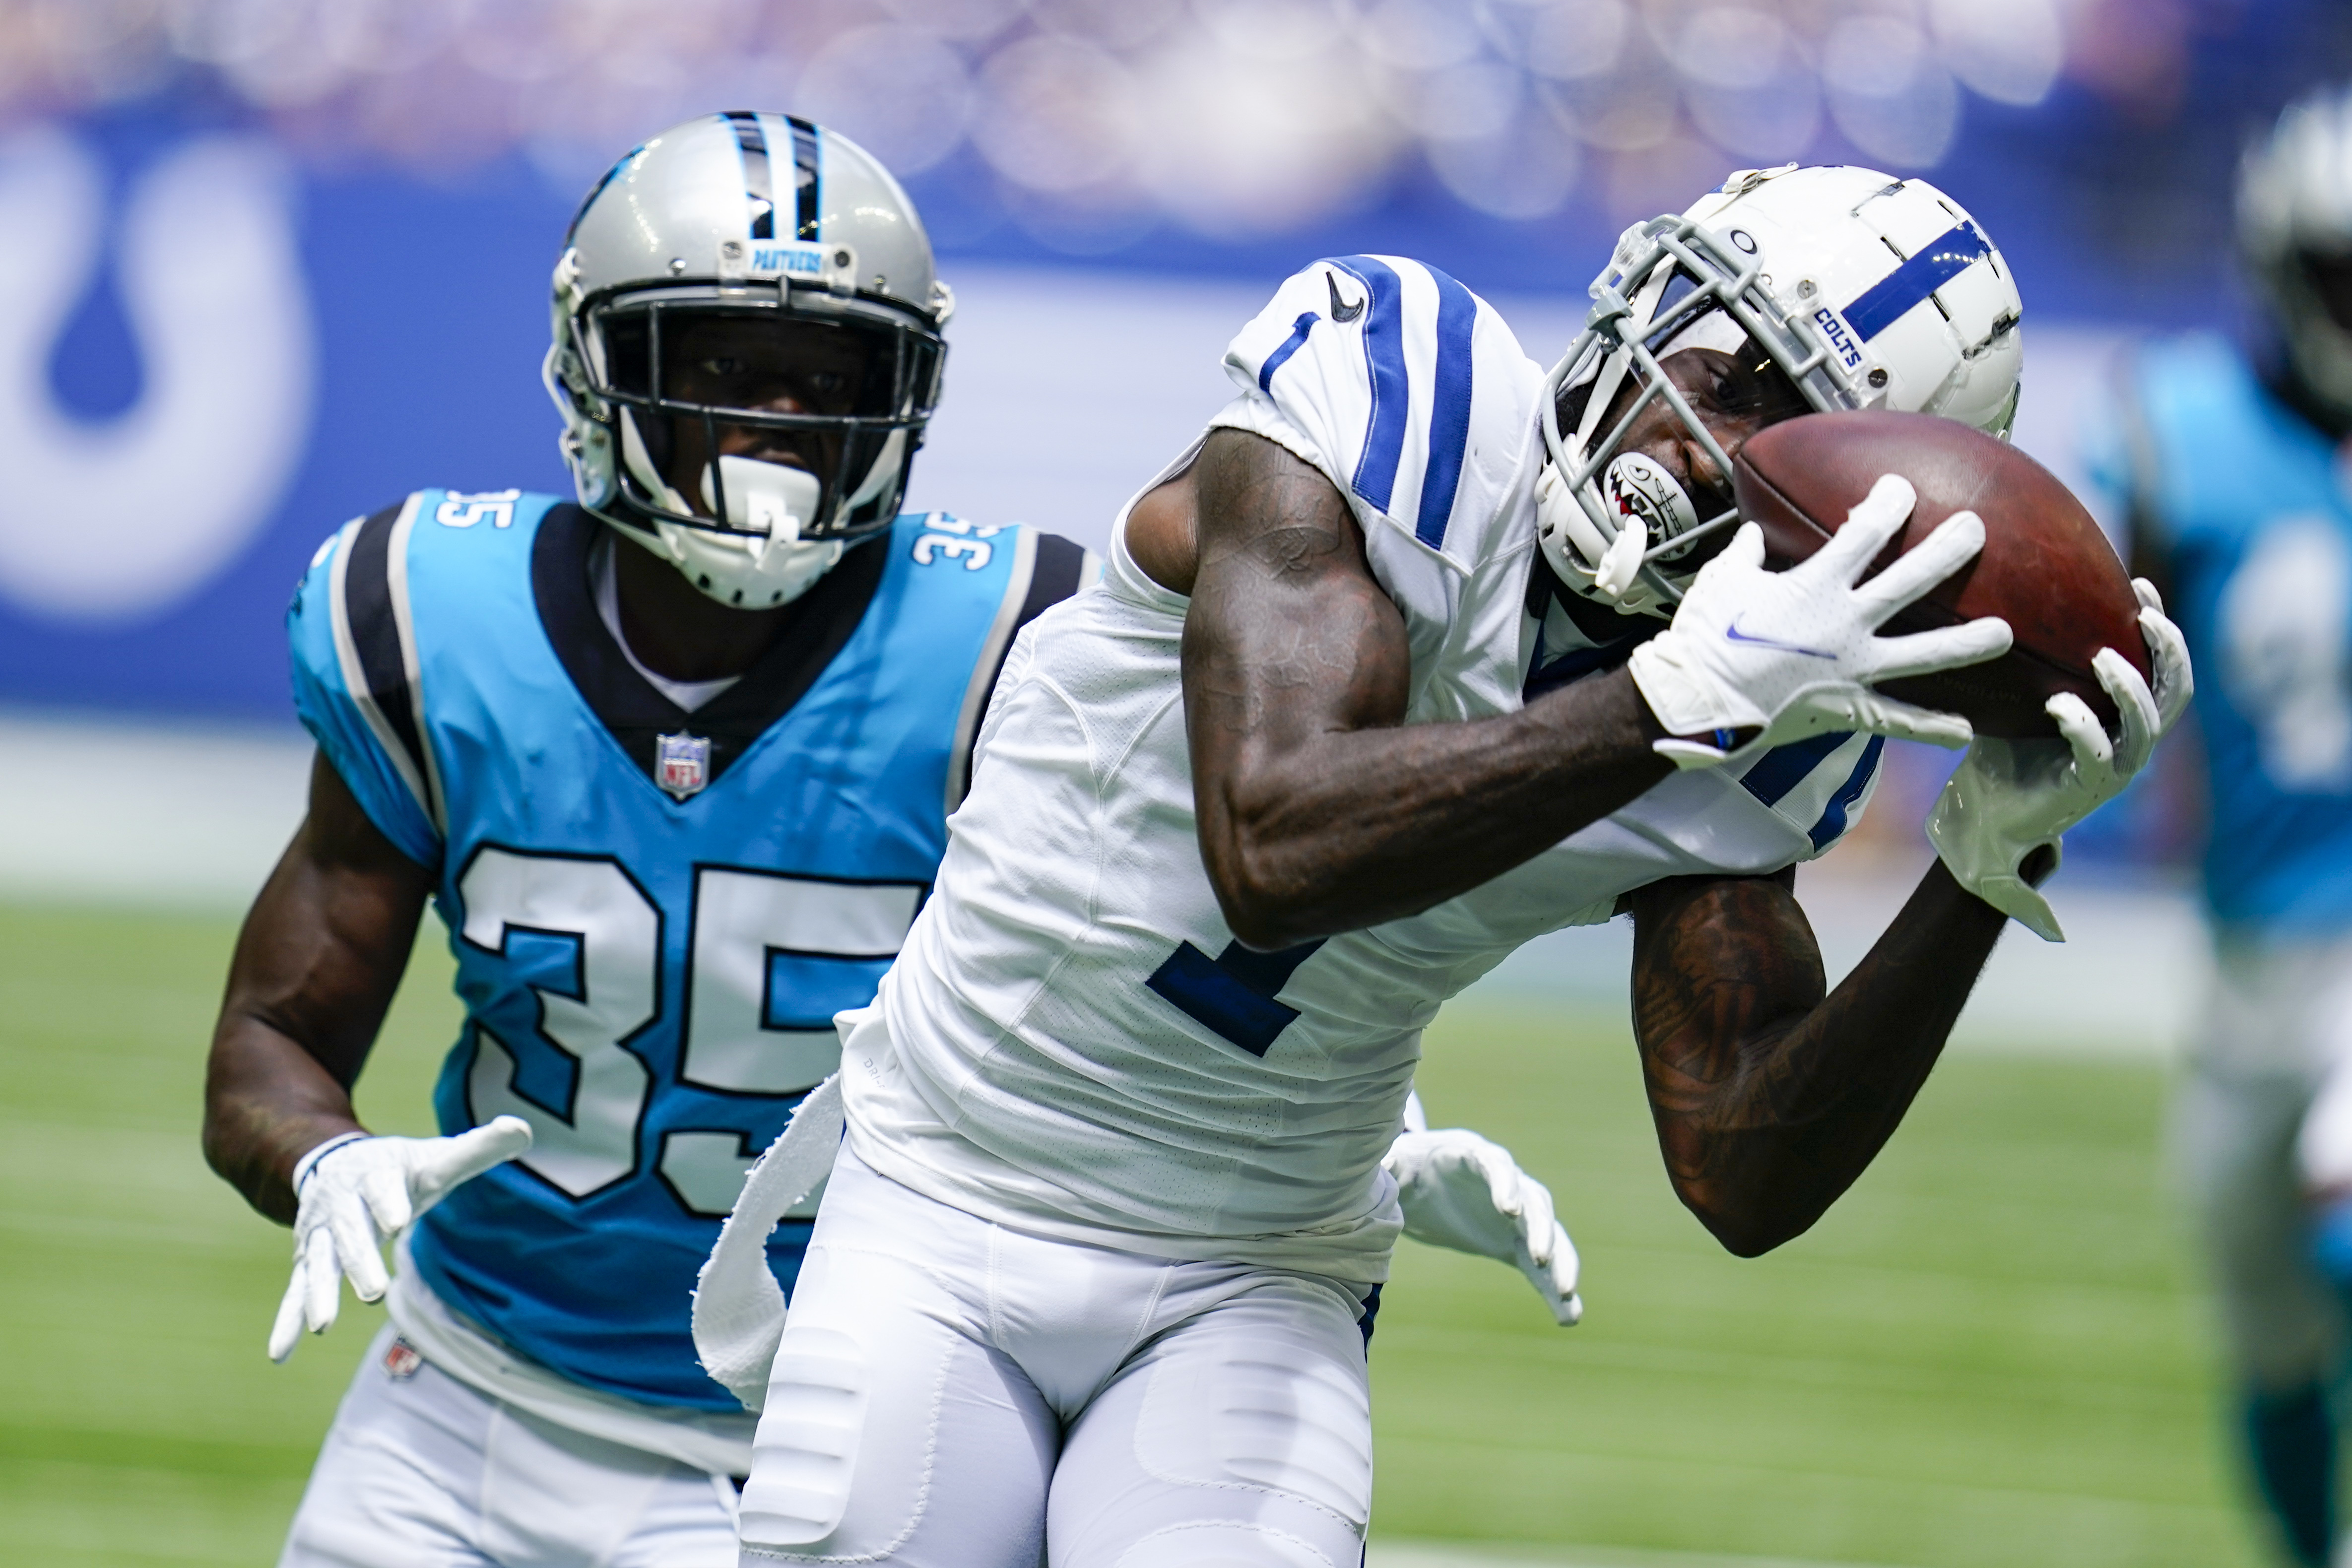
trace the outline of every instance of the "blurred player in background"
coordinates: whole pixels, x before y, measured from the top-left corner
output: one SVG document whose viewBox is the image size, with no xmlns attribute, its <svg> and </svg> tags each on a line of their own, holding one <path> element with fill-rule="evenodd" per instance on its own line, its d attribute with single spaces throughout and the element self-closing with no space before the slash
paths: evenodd
<svg viewBox="0 0 2352 1568">
<path fill-rule="evenodd" d="M 2216 938 L 2216 984 L 2177 1107 L 2179 1149 L 2218 1277 L 2223 1328 L 2242 1396 L 2242 1436 L 2257 1488 L 2294 1563 L 2326 1564 L 2335 1542 L 2337 1434 L 2352 1287 L 2352 504 L 2347 503 L 2352 431 L 2352 95 L 2332 89 L 2292 106 L 2241 166 L 2238 215 L 2243 257 L 2268 308 L 2270 335 L 2251 355 L 2206 334 L 2142 346 L 2126 364 L 2116 418 L 2105 423 L 2094 467 L 2128 513 L 2135 566 L 2165 585 L 2200 668 L 2209 672 L 2198 712 L 2211 814 L 2202 884 Z"/>
<path fill-rule="evenodd" d="M 392 1307 L 331 1433 L 285 1551 L 287 1563 L 731 1563 L 735 1481 L 751 1468 L 751 1418 L 697 1365 L 687 1328 L 692 1279 L 755 1153 L 839 1058 L 833 1014 L 866 1003 L 933 879 L 986 699 L 1013 632 L 1096 573 L 1077 545 L 1027 530 L 896 512 L 940 387 L 950 301 L 915 212 L 888 174 L 848 140 L 796 119 L 736 112 L 681 124 L 624 158 L 583 204 L 555 273 L 550 376 L 579 498 L 429 490 L 340 531 L 314 560 L 289 618 L 299 710 L 320 743 L 309 816 L 246 924 L 213 1052 L 206 1153 L 259 1209 L 295 1224 L 297 1265 L 269 1342 L 274 1358 L 334 1321 L 341 1278 Z M 1420 1194 L 1417 1234 L 1519 1263 L 1562 1321 L 1573 1320 L 1575 1257 L 1543 1191 L 1491 1142 L 1457 1129 L 1401 1136 L 1389 1156 Z M 349 1098 L 431 898 L 449 926 L 468 1021 L 436 1092 L 442 1139 L 368 1137 Z M 793 1279 L 814 1201 L 770 1239 L 761 1267 Z M 378 1253 L 415 1218 L 395 1277 Z"/>
<path fill-rule="evenodd" d="M 1967 722 L 1879 697 L 1873 681 L 1991 658 L 2011 643 L 2000 620 L 1885 639 L 1875 627 L 1977 552 L 1983 527 L 1964 512 L 1861 589 L 1853 583 L 1912 510 L 1910 486 L 1885 478 L 1819 555 L 1779 574 L 1730 509 L 1728 452 L 1762 426 L 1814 409 L 1884 405 L 2006 431 L 2016 403 L 2020 303 L 2004 263 L 1965 213 L 1923 181 L 1794 167 L 1738 175 L 1686 214 L 1628 232 L 1595 288 L 1591 325 L 1549 378 L 1488 307 L 1444 273 L 1401 258 L 1338 258 L 1297 272 L 1226 353 L 1240 395 L 1118 518 L 1103 586 L 1047 612 L 1015 642 L 940 879 L 872 1007 L 846 1018 L 837 1117 L 817 1121 L 822 1088 L 752 1180 L 713 1258 L 697 1317 L 766 1233 L 765 1172 L 811 1149 L 833 1172 L 798 1292 L 762 1357 L 698 1332 L 706 1352 L 766 1384 L 742 1521 L 747 1562 L 1349 1567 L 1360 1560 L 1372 1476 L 1364 1341 L 1401 1219 L 1383 1165 L 1429 1020 L 1444 1000 L 1541 931 L 1633 914 L 1635 1024 L 1663 1152 L 1678 1194 L 1732 1251 L 1761 1253 L 1809 1227 L 1892 1135 L 2010 915 L 2056 934 L 2038 891 L 2060 835 L 2134 773 L 2188 692 L 2177 635 L 2153 606 L 2141 618 L 2159 673 L 2155 691 L 2112 649 L 2097 661 L 2123 728 L 2112 741 L 2079 698 L 2052 700 L 2063 742 L 1977 741 L 1931 821 L 1940 857 L 1879 945 L 1833 994 L 1792 890 L 1793 867 L 1835 844 L 1865 803 L 1886 733 L 1963 742 Z"/>
</svg>

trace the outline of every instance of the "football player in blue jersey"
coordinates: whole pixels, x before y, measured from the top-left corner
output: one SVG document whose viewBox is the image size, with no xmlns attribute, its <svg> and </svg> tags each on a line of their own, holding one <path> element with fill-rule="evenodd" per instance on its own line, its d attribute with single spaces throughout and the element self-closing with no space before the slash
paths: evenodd
<svg viewBox="0 0 2352 1568">
<path fill-rule="evenodd" d="M 2293 106 L 2241 166 L 2238 220 L 2245 260 L 2266 301 L 2272 334 L 2252 355 L 2208 333 L 2143 345 L 2126 362 L 2115 418 L 2100 430 L 2095 466 L 2130 519 L 2136 567 L 2162 582 L 2199 666 L 2212 672 L 2197 702 L 2211 816 L 2201 882 L 2215 937 L 2215 982 L 2176 1108 L 2178 1151 L 2214 1268 L 2248 1462 L 2288 1560 L 2322 1565 L 2335 1550 L 2337 1432 L 2352 1291 L 2352 507 L 2346 483 L 2352 436 L 2352 93 L 2333 89 Z"/>
<path fill-rule="evenodd" d="M 696 1365 L 686 1322 L 694 1274 L 754 1154 L 838 1058 L 832 1015 L 868 1000 L 934 877 L 982 710 L 1013 632 L 1093 571 L 1079 547 L 1034 531 L 898 510 L 938 390 L 950 301 L 913 207 L 880 164 L 842 136 L 776 114 L 726 113 L 679 125 L 623 158 L 582 206 L 556 269 L 548 375 L 578 497 L 426 490 L 341 530 L 318 552 L 289 616 L 298 710 L 319 742 L 308 817 L 255 905 L 236 952 L 212 1056 L 205 1143 L 212 1163 L 265 1213 L 296 1226 L 297 1266 L 269 1342 L 275 1358 L 333 1320 L 342 1275 L 392 1314 L 338 1415 L 287 1544 L 285 1563 L 732 1563 L 732 1476 L 749 1469 L 750 1418 Z M 436 1091 L 441 1139 L 370 1137 L 349 1098 L 429 899 L 448 923 L 467 1020 Z M 769 1256 L 789 1281 L 809 1226 L 783 1226 Z M 399 1233 L 402 1267 L 388 1274 L 377 1247 Z"/>
<path fill-rule="evenodd" d="M 588 196 L 556 268 L 548 375 L 578 497 L 426 490 L 339 531 L 315 557 L 289 616 L 298 710 L 320 743 L 308 817 L 247 921 L 215 1041 L 207 1095 L 207 1157 L 262 1212 L 295 1225 L 296 1266 L 268 1342 L 276 1359 L 334 1321 L 341 1279 L 391 1308 L 330 1434 L 285 1550 L 285 1563 L 733 1563 L 735 1479 L 750 1470 L 752 1418 L 698 1365 L 687 1329 L 690 1289 L 749 1164 L 840 1056 L 833 1015 L 868 1001 L 935 876 L 987 699 L 1015 631 L 1094 576 L 1089 554 L 1064 539 L 897 509 L 939 389 L 950 303 L 914 209 L 883 167 L 847 140 L 798 119 L 738 112 L 690 121 L 631 152 Z M 1543 1191 L 1495 1146 L 1459 1130 L 1408 1132 L 1392 1151 L 1424 1237 L 1517 1261 L 1564 1321 L 1575 1317 L 1575 1257 Z M 467 1018 L 435 1096 L 440 1139 L 369 1136 L 350 1097 L 429 899 L 448 925 Z M 769 1238 L 764 1263 L 784 1283 L 798 1270 L 814 1197 Z M 402 1267 L 387 1271 L 378 1248 L 397 1236 Z"/>
</svg>

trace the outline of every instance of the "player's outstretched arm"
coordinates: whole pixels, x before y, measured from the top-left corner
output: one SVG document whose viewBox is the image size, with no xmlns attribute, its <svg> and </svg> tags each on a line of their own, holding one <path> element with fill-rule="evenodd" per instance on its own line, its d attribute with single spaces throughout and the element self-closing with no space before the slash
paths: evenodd
<svg viewBox="0 0 2352 1568">
<path fill-rule="evenodd" d="M 1491 879 L 1642 794 L 1673 769 L 1651 749 L 1661 732 L 1623 670 L 1580 681 L 1509 715 L 1470 722 L 1403 726 L 1411 662 L 1402 616 L 1370 574 L 1360 530 L 1337 489 L 1315 468 L 1276 443 L 1234 430 L 1212 433 L 1192 473 L 1196 553 L 1190 606 L 1183 637 L 1183 682 L 1199 829 L 1205 864 L 1227 921 L 1242 942 L 1270 950 L 1413 914 Z"/>
<path fill-rule="evenodd" d="M 1961 887 L 1938 861 L 1868 955 L 1834 992 L 1828 992 L 1815 937 L 1793 895 L 1793 869 L 1768 878 L 1671 878 L 1626 896 L 1635 921 L 1633 995 L 1636 1036 L 1661 1150 L 1675 1193 L 1730 1252 L 1752 1258 L 1805 1232 L 1855 1180 L 1892 1134 L 1932 1067 L 2008 917 Z"/>
<path fill-rule="evenodd" d="M 1816 942 L 1792 892 L 1793 869 L 1767 879 L 1670 879 L 1626 896 L 1636 923 L 1633 984 L 1636 1032 L 1662 1151 L 1678 1194 L 1730 1251 L 1751 1257 L 1804 1232 L 1860 1174 L 1894 1131 L 1936 1059 L 2005 921 L 2013 917 L 2049 940 L 2061 940 L 2054 916 L 2037 889 L 2058 866 L 2062 835 L 2126 785 L 2189 703 L 2194 683 L 2184 642 L 2151 584 L 2139 581 L 2140 626 L 2157 673 L 2152 687 L 2113 648 L 2098 653 L 2094 668 L 2118 712 L 2120 734 L 2110 738 L 2080 697 L 2060 693 L 2046 703 L 2062 739 L 1978 739 L 1947 786 L 1927 827 L 1939 858 L 1863 963 L 1827 996 Z"/>
<path fill-rule="evenodd" d="M 236 950 L 208 1062 L 203 1140 L 206 1161 L 263 1215 L 290 1224 L 298 1210 L 290 1177 L 300 1156 L 328 1140 L 361 1130 L 349 1094 L 402 976 L 432 881 L 431 873 L 395 848 L 369 818 L 323 755 L 313 763 L 308 815 L 251 909 Z"/>
</svg>

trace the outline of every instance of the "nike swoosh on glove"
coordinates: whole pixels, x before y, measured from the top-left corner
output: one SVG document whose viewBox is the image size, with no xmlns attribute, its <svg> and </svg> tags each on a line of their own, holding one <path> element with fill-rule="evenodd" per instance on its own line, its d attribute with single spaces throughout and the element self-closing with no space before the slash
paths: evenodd
<svg viewBox="0 0 2352 1568">
<path fill-rule="evenodd" d="M 1927 824 L 1927 836 L 1959 885 L 2051 942 L 2065 939 L 2048 900 L 2021 874 L 2024 860 L 2045 845 L 2053 851 L 2049 870 L 2055 870 L 2062 835 L 2121 791 L 2147 763 L 2158 740 L 2175 723 L 2193 695 L 2193 675 L 2182 634 L 2164 615 L 2160 598 L 2150 583 L 2136 579 L 2133 585 L 2142 606 L 2138 620 L 2156 675 L 2153 689 L 2122 655 L 2105 647 L 2094 658 L 2094 672 L 2118 709 L 2122 733 L 2112 741 L 2079 696 L 2060 692 L 2044 706 L 2061 731 L 2062 740 L 1978 738 L 1948 781 Z"/>
<path fill-rule="evenodd" d="M 361 1135 L 331 1141 L 305 1155 L 295 1172 L 298 1200 L 292 1275 L 268 1340 L 270 1360 L 282 1363 L 292 1353 L 303 1329 L 320 1334 L 334 1323 L 339 1311 L 341 1280 L 347 1275 L 359 1300 L 373 1302 L 383 1296 L 391 1281 L 380 1248 L 458 1184 L 529 1149 L 533 1138 L 529 1124 L 517 1116 L 504 1115 L 454 1137 L 415 1138 Z"/>
<path fill-rule="evenodd" d="M 1859 579 L 1912 512 L 1916 492 L 1900 476 L 1885 475 L 1816 554 L 1784 572 L 1765 571 L 1763 534 L 1754 523 L 1744 523 L 1723 552 L 1698 571 L 1667 629 L 1634 650 L 1628 669 L 1667 736 L 1653 746 L 1683 768 L 1705 767 L 1823 732 L 1862 731 L 1958 748 L 1972 737 L 1968 721 L 1882 696 L 1873 683 L 1978 663 L 2009 650 L 2011 627 L 1997 616 L 1902 637 L 1879 637 L 1876 628 L 1959 569 L 1983 548 L 1983 524 L 1975 512 L 1957 512 L 1874 578 Z M 1734 731 L 1758 731 L 1748 744 L 1733 747 Z"/>
<path fill-rule="evenodd" d="M 1400 1134 L 1383 1158 L 1383 1165 L 1396 1182 L 1407 1235 L 1422 1242 L 1499 1260 L 1517 1268 L 1533 1285 L 1560 1326 L 1573 1326 L 1582 1315 L 1578 1289 L 1580 1260 L 1572 1241 L 1556 1218 L 1551 1195 L 1544 1184 L 1520 1169 L 1507 1149 L 1467 1129 L 1445 1129 Z"/>
</svg>

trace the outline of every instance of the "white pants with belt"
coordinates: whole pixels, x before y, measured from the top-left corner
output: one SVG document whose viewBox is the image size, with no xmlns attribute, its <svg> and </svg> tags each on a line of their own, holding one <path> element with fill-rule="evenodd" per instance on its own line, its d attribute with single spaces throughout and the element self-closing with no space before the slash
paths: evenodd
<svg viewBox="0 0 2352 1568">
<path fill-rule="evenodd" d="M 279 1568 L 729 1568 L 737 1562 L 733 1481 L 655 1454 L 564 1428 L 478 1390 L 415 1357 L 388 1324 L 371 1346 L 330 1430 L 289 1534 Z"/>
<path fill-rule="evenodd" d="M 1361 1286 L 1257 1267 L 1158 1259 L 1012 1231 L 919 1194 L 876 1173 L 845 1151 L 835 1170 L 776 1359 L 740 1510 L 744 1568 L 792 1563 L 902 1563 L 931 1568 L 1359 1568 L 1372 1475 Z"/>
<path fill-rule="evenodd" d="M 2344 1310 L 2310 1259 L 2312 1156 L 2322 1155 L 2331 1181 L 2341 1180 L 2346 1151 L 2316 1149 L 2307 1122 L 2315 1105 L 2340 1099 L 2352 1085 L 2352 938 L 2290 943 L 2222 942 L 2218 948 L 2214 989 L 2174 1108 L 2174 1146 L 2213 1267 L 2227 1342 L 2238 1378 L 2264 1393 L 2288 1392 L 2334 1376 L 2345 1353 Z"/>
</svg>

